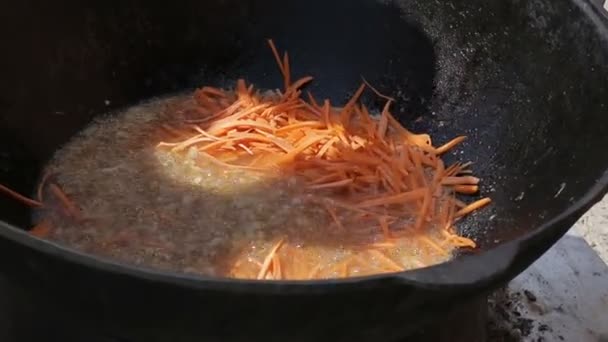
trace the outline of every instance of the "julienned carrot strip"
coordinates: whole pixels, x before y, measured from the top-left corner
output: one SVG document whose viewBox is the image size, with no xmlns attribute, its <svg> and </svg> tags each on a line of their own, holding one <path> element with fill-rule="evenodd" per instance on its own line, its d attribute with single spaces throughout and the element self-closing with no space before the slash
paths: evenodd
<svg viewBox="0 0 608 342">
<path fill-rule="evenodd" d="M 270 265 L 273 260 L 274 256 L 277 252 L 284 242 L 284 239 L 282 238 L 273 246 L 263 262 L 260 270 L 257 276 L 257 279 L 263 279 L 268 271 Z"/>
<path fill-rule="evenodd" d="M 318 158 L 322 158 L 329 150 L 335 143 L 339 141 L 339 138 L 337 137 L 332 137 L 320 148 L 316 155 Z"/>
<path fill-rule="evenodd" d="M 290 85 L 290 89 L 293 91 L 294 91 L 300 88 L 304 85 L 312 81 L 313 79 L 313 77 L 309 76 L 302 78 Z"/>
<path fill-rule="evenodd" d="M 212 125 L 208 130 L 209 133 L 217 136 L 218 132 L 219 131 L 223 130 L 227 131 L 233 128 L 256 128 L 262 130 L 264 130 L 269 132 L 273 132 L 274 130 L 269 124 L 251 120 L 240 120 L 236 121 L 230 122 L 225 122 L 221 124 L 216 125 Z"/>
<path fill-rule="evenodd" d="M 476 243 L 472 240 L 468 238 L 452 234 L 451 236 L 446 239 L 454 245 L 461 247 L 475 248 L 477 247 Z"/>
<path fill-rule="evenodd" d="M 213 122 L 213 126 L 210 127 L 206 130 L 209 134 L 217 136 L 218 135 L 226 132 L 231 127 L 229 126 L 226 128 L 221 126 L 227 123 L 231 123 L 236 121 L 249 115 L 255 114 L 258 111 L 266 109 L 270 104 L 259 104 L 259 105 L 252 107 L 240 112 L 236 112 L 236 113 L 230 116 L 224 118 L 217 121 Z"/>
<path fill-rule="evenodd" d="M 208 86 L 206 86 L 200 89 L 201 92 L 216 96 L 224 98 L 226 96 L 225 92 L 217 88 Z"/>
<path fill-rule="evenodd" d="M 43 220 L 28 231 L 28 233 L 34 236 L 41 238 L 47 237 L 50 233 L 51 229 L 51 223 L 47 220 Z"/>
<path fill-rule="evenodd" d="M 325 127 L 323 124 L 317 121 L 304 121 L 280 128 L 276 130 L 276 134 L 280 134 L 294 130 L 298 129 L 307 128 L 321 128 Z"/>
<path fill-rule="evenodd" d="M 391 193 L 400 193 L 401 186 L 399 181 L 395 174 L 385 165 L 382 165 L 378 167 L 378 169 L 383 177 L 383 178 L 389 186 L 385 187 L 386 190 L 391 190 Z"/>
<path fill-rule="evenodd" d="M 483 198 L 468 205 L 464 208 L 460 209 L 456 214 L 455 217 L 460 217 L 468 214 L 485 206 L 492 202 L 490 198 Z"/>
<path fill-rule="evenodd" d="M 31 207 L 42 207 L 43 203 L 40 202 L 29 198 L 18 193 L 5 186 L 0 184 L 0 192 L 2 192 L 15 199 Z"/>
<path fill-rule="evenodd" d="M 362 80 L 367 86 L 369 88 L 379 97 L 384 99 L 388 101 L 395 102 L 395 99 L 386 95 L 383 94 L 374 87 L 363 77 L 362 76 Z"/>
<path fill-rule="evenodd" d="M 45 187 L 49 177 L 50 177 L 50 173 L 49 172 L 45 172 L 38 186 L 37 191 L 37 201 L 40 203 L 44 203 L 44 187 Z"/>
<path fill-rule="evenodd" d="M 457 145 L 466 140 L 466 136 L 460 136 L 439 147 L 435 149 L 435 153 L 439 155 L 445 153 L 453 148 Z"/>
<path fill-rule="evenodd" d="M 273 272 L 272 270 L 273 279 L 277 280 L 281 280 L 282 279 L 282 275 L 281 264 L 279 254 L 275 253 L 272 260 Z"/>
<path fill-rule="evenodd" d="M 254 155 L 254 152 L 249 148 L 243 144 L 239 144 L 237 145 L 249 154 L 252 155 Z"/>
<path fill-rule="evenodd" d="M 285 72 L 284 75 L 284 86 L 286 94 L 287 95 L 289 89 L 291 84 L 291 72 L 290 68 L 289 57 L 287 52 L 285 52 L 283 56 L 283 67 Z"/>
<path fill-rule="evenodd" d="M 453 187 L 454 191 L 458 193 L 471 195 L 475 194 L 479 192 L 479 187 L 476 185 L 457 185 Z"/>
<path fill-rule="evenodd" d="M 388 128 L 389 119 L 388 118 L 389 109 L 391 102 L 392 101 L 387 101 L 383 110 L 381 114 L 381 117 L 378 125 L 377 134 L 379 138 L 383 138 L 385 135 Z"/>
<path fill-rule="evenodd" d="M 309 189 L 314 190 L 343 187 L 348 185 L 352 183 L 354 179 L 346 179 L 342 180 L 328 183 L 318 184 L 308 186 Z"/>
<path fill-rule="evenodd" d="M 333 125 L 332 122 L 330 112 L 331 108 L 330 107 L 330 103 L 328 99 L 324 100 L 324 104 L 322 108 L 323 118 L 324 123 L 326 126 L 327 127 L 331 129 Z"/>
<path fill-rule="evenodd" d="M 323 135 L 316 135 L 314 136 L 310 136 L 306 138 L 299 142 L 297 146 L 291 151 L 278 159 L 278 163 L 281 164 L 292 162 L 296 157 L 299 154 L 312 145 L 317 143 L 327 137 Z"/>
<path fill-rule="evenodd" d="M 284 67 L 277 49 L 273 41 L 274 40 L 268 39 L 268 43 L 276 60 L 278 66 L 283 76 L 286 74 L 285 68 Z"/>
<path fill-rule="evenodd" d="M 382 216 L 380 217 L 379 218 L 379 223 L 382 231 L 384 235 L 385 239 L 389 240 L 391 237 L 390 230 L 387 218 L 383 216 Z"/>
<path fill-rule="evenodd" d="M 338 228 L 339 230 L 344 231 L 344 227 L 334 208 L 329 205 L 326 203 L 324 203 L 325 207 L 329 214 L 332 219 Z"/>
<path fill-rule="evenodd" d="M 48 186 L 50 190 L 53 194 L 62 204 L 67 213 L 74 219 L 81 219 L 81 213 L 79 208 L 75 204 L 61 189 L 58 185 L 52 183 Z"/>
<path fill-rule="evenodd" d="M 449 176 L 451 177 L 446 177 L 442 179 L 441 184 L 444 185 L 476 185 L 479 183 L 480 179 L 476 177 L 469 176 L 465 176 L 457 177 Z"/>
<path fill-rule="evenodd" d="M 461 163 L 457 163 L 450 166 L 446 169 L 446 176 L 455 176 L 455 174 L 457 174 L 461 166 Z"/>
<path fill-rule="evenodd" d="M 341 113 L 340 114 L 340 121 L 345 125 L 347 125 L 350 120 L 351 114 L 353 109 L 352 108 L 356 103 L 359 99 L 366 87 L 365 83 L 362 83 L 353 96 L 342 109 Z"/>
<path fill-rule="evenodd" d="M 211 143 L 204 146 L 207 150 L 216 146 L 220 146 L 228 141 L 229 140 L 220 140 L 214 141 L 206 137 L 199 137 L 201 138 L 193 139 L 194 140 L 184 142 L 175 146 L 170 150 L 173 152 L 178 152 L 184 150 L 189 147 L 204 142 L 211 142 Z"/>
<path fill-rule="evenodd" d="M 415 228 L 418 231 L 420 231 L 426 222 L 427 213 L 428 213 L 432 198 L 432 188 L 424 188 L 425 192 L 423 202 L 416 219 Z"/>
<path fill-rule="evenodd" d="M 387 248 L 392 248 L 396 246 L 397 245 L 393 242 L 380 242 L 369 245 L 369 247 L 374 248 L 378 248 L 382 249 Z"/>
<path fill-rule="evenodd" d="M 322 184 L 324 183 L 337 181 L 341 180 L 341 174 L 337 172 L 333 172 L 326 175 L 321 176 L 317 178 L 313 177 L 309 180 L 308 184 L 313 185 L 318 184 Z M 304 177 L 308 174 L 304 173 L 303 175 Z"/>
</svg>

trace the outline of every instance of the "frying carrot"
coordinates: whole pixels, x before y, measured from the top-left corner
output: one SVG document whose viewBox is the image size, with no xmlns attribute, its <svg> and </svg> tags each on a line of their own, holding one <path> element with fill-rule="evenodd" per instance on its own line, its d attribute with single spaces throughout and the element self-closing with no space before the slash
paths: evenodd
<svg viewBox="0 0 608 342">
<path fill-rule="evenodd" d="M 391 242 L 381 242 L 379 243 L 374 243 L 370 245 L 369 246 L 369 247 L 374 248 L 381 248 L 379 249 L 386 248 L 391 248 L 395 247 L 395 243 Z"/>
<path fill-rule="evenodd" d="M 282 279 L 282 273 L 280 259 L 279 255 L 275 253 L 272 260 L 273 270 L 273 277 L 275 280 L 279 280 Z"/>
<path fill-rule="evenodd" d="M 444 185 L 476 185 L 480 182 L 479 178 L 470 176 L 462 176 L 460 177 L 446 177 L 442 179 L 441 184 Z"/>
<path fill-rule="evenodd" d="M 43 220 L 28 231 L 31 235 L 41 238 L 47 237 L 50 233 L 51 229 L 51 223 L 47 220 Z"/>
<path fill-rule="evenodd" d="M 377 134 L 378 137 L 383 138 L 385 135 L 388 128 L 389 119 L 388 118 L 388 112 L 391 102 L 392 101 L 387 101 L 381 115 L 381 117 L 378 125 Z"/>
<path fill-rule="evenodd" d="M 289 57 L 287 52 L 285 52 L 284 55 L 283 59 L 284 77 L 284 85 L 286 94 L 287 94 L 291 84 L 291 74 L 290 70 Z"/>
<path fill-rule="evenodd" d="M 391 97 L 385 95 L 380 92 L 374 87 L 363 77 L 362 76 L 362 80 L 367 87 L 371 89 L 378 97 L 385 99 L 390 102 L 395 102 L 395 99 Z"/>
<path fill-rule="evenodd" d="M 43 197 L 44 195 L 44 188 L 49 177 L 50 177 L 50 173 L 49 172 L 45 172 L 38 186 L 37 193 L 37 198 L 38 202 L 43 203 L 44 201 Z"/>
<path fill-rule="evenodd" d="M 216 96 L 223 98 L 226 97 L 226 94 L 221 90 L 220 89 L 208 86 L 204 86 L 206 87 L 201 88 L 201 92 Z"/>
<path fill-rule="evenodd" d="M 0 185 L 0 192 L 2 192 L 15 199 L 23 203 L 28 206 L 33 207 L 42 207 L 43 205 L 41 202 L 34 200 L 20 194 L 1 184 Z"/>
<path fill-rule="evenodd" d="M 454 194 L 473 194 L 479 191 L 479 178 L 473 176 L 468 168 L 471 163 L 457 163 L 446 168 L 440 157 L 464 141 L 467 137 L 459 136 L 438 147 L 434 146 L 429 135 L 411 132 L 397 121 L 390 110 L 395 99 L 381 93 L 364 79 L 351 98 L 341 107 L 333 106 L 329 99 L 319 103 L 308 91 L 308 100 L 303 100 L 301 88 L 313 80 L 308 76 L 292 81 L 289 53 L 279 52 L 272 40 L 267 40 L 283 79 L 285 90 L 263 95 L 242 79 L 238 80 L 233 92 L 211 87 L 202 87 L 194 94 L 199 113 L 212 113 L 197 121 L 202 126 L 194 126 L 195 134 L 181 142 L 162 143 L 158 146 L 171 146 L 173 152 L 178 153 L 192 146 L 196 147 L 201 160 L 229 168 L 240 168 L 265 172 L 281 171 L 277 175 L 295 176 L 304 184 L 313 201 L 325 207 L 327 217 L 335 224 L 340 232 L 373 237 L 374 241 L 382 235 L 387 242 L 367 244 L 364 248 L 394 248 L 401 239 L 417 240 L 446 256 L 453 247 L 474 247 L 474 241 L 458 235 L 452 227 L 458 218 L 491 203 L 488 198 L 469 204 L 454 198 Z M 277 253 L 282 240 L 271 251 L 263 262 L 257 275 L 259 279 L 284 279 L 297 274 L 302 277 L 316 278 L 331 272 L 347 276 L 353 260 L 326 269 L 321 263 L 311 269 L 289 268 L 299 261 L 290 250 L 282 259 Z M 379 116 L 373 116 L 360 99 L 367 87 L 385 101 Z M 377 251 L 371 253 L 381 264 L 379 271 L 404 269 L 388 257 Z M 438 244 L 429 232 L 437 226 L 445 239 Z M 313 264 L 310 259 L 303 263 L 309 267 Z M 362 267 L 373 269 L 362 260 Z"/>
<path fill-rule="evenodd" d="M 300 88 L 304 85 L 312 81 L 313 79 L 313 77 L 309 76 L 302 78 L 290 85 L 290 88 L 294 91 Z"/>
<path fill-rule="evenodd" d="M 350 117 L 352 112 L 352 108 L 359 99 L 366 87 L 365 83 L 362 83 L 353 96 L 343 108 L 340 114 L 340 121 L 345 125 L 350 121 Z"/>
<path fill-rule="evenodd" d="M 75 204 L 61 189 L 58 185 L 52 183 L 48 186 L 50 190 L 53 194 L 62 204 L 68 215 L 75 219 L 80 220 L 81 218 L 81 213 L 79 208 Z"/>
<path fill-rule="evenodd" d="M 386 217 L 383 216 L 379 218 L 379 223 L 385 238 L 385 239 L 389 240 L 391 237 L 389 225 Z"/>
<path fill-rule="evenodd" d="M 454 191 L 458 193 L 471 195 L 475 194 L 479 192 L 479 187 L 476 185 L 458 185 L 453 187 Z"/>
<path fill-rule="evenodd" d="M 461 209 L 456 213 L 455 217 L 460 217 L 468 214 L 485 206 L 491 203 L 491 199 L 486 197 L 486 198 L 481 199 L 472 203 Z"/>
<path fill-rule="evenodd" d="M 326 203 L 325 202 L 325 207 L 329 214 L 332 219 L 338 228 L 339 230 L 344 231 L 344 227 L 334 208 L 329 205 Z"/>
<path fill-rule="evenodd" d="M 269 253 L 266 257 L 257 276 L 258 279 L 263 279 L 268 271 L 271 263 L 274 259 L 274 256 L 282 245 L 284 241 L 284 239 L 280 239 L 271 249 Z"/>
<path fill-rule="evenodd" d="M 466 136 L 460 136 L 439 147 L 435 149 L 435 153 L 439 155 L 444 153 L 450 150 L 465 140 L 466 140 Z"/>
<path fill-rule="evenodd" d="M 332 188 L 337 188 L 345 186 L 351 184 L 353 181 L 353 179 L 346 179 L 342 180 L 329 183 L 317 184 L 312 185 L 308 186 L 309 189 L 314 190 Z"/>
<path fill-rule="evenodd" d="M 280 70 L 282 75 L 285 75 L 286 72 L 280 57 L 277 49 L 273 41 L 274 40 L 268 39 L 268 43 L 276 60 L 278 66 Z"/>
</svg>

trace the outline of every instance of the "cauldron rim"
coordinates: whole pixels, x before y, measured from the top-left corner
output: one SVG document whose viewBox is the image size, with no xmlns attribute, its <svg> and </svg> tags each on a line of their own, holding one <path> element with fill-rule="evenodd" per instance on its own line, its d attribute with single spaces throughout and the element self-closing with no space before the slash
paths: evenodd
<svg viewBox="0 0 608 342">
<path fill-rule="evenodd" d="M 106 258 L 77 251 L 77 250 L 31 236 L 24 230 L 0 220 L 0 237 L 62 261 L 86 267 L 92 270 L 126 276 L 146 281 L 198 290 L 211 290 L 249 294 L 268 294 L 327 293 L 352 289 L 369 288 L 379 284 L 388 285 L 392 284 L 433 290 L 465 288 L 469 291 L 484 288 L 507 281 L 527 267 L 548 249 L 570 229 L 571 225 L 608 192 L 608 170 L 605 170 L 596 183 L 585 192 L 583 196 L 573 203 L 564 211 L 531 230 L 509 241 L 475 255 L 462 256 L 438 265 L 396 273 L 343 279 L 304 281 L 283 281 L 247 280 L 207 277 L 159 270 L 122 263 Z M 582 8 L 583 12 L 598 30 L 597 37 L 608 41 L 608 17 L 599 0 L 574 0 L 575 4 Z"/>
<path fill-rule="evenodd" d="M 438 265 L 396 273 L 340 279 L 301 281 L 285 281 L 253 280 L 209 277 L 159 270 L 122 263 L 107 258 L 84 253 L 52 242 L 31 236 L 25 231 L 0 220 L 0 236 L 50 256 L 99 271 L 122 275 L 167 285 L 174 285 L 197 290 L 205 290 L 228 291 L 251 294 L 269 294 L 326 293 L 353 288 L 367 288 L 379 283 L 386 285 L 391 284 L 439 290 L 443 288 L 482 288 L 510 280 L 540 256 L 570 229 L 571 224 L 608 193 L 608 169 L 598 181 L 578 200 L 566 210 L 531 231 L 508 242 L 475 255 L 462 256 Z M 531 252 L 534 256 L 521 263 L 516 263 L 516 257 L 525 251 Z"/>
</svg>

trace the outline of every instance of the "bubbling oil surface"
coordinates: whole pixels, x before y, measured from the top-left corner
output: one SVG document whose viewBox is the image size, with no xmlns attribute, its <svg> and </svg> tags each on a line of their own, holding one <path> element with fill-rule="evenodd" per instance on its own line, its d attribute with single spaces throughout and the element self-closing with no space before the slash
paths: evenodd
<svg viewBox="0 0 608 342">
<path fill-rule="evenodd" d="M 270 249 L 280 240 L 284 241 L 279 255 L 284 266 L 284 278 L 292 279 L 345 277 L 395 271 L 390 262 L 403 269 L 411 269 L 444 262 L 451 258 L 453 247 L 444 246 L 447 252 L 429 248 L 416 233 L 405 231 L 392 245 L 383 245 L 382 231 L 364 225 L 337 227 L 321 203 L 310 200 L 298 178 L 264 174 L 249 170 L 227 169 L 202 161 L 194 149 L 181 153 L 157 148 L 158 143 L 167 138 L 163 125 L 176 120 L 175 108 L 192 100 L 187 96 L 177 95 L 147 102 L 96 120 L 58 151 L 45 170 L 54 177 L 63 190 L 81 208 L 83 220 L 78 222 L 66 217 L 60 210 L 46 210 L 35 213 L 37 220 L 43 216 L 52 222 L 53 229 L 48 239 L 81 251 L 144 267 L 218 277 L 254 278 Z M 425 239 L 440 234 L 439 229 L 431 227 L 425 234 Z M 342 217 L 347 222 L 359 222 L 359 217 Z M 404 212 L 403 223 L 412 219 Z"/>
</svg>

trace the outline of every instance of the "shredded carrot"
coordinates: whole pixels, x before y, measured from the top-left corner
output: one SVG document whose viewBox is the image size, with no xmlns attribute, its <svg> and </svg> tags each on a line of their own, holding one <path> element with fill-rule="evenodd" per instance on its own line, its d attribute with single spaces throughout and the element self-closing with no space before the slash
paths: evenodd
<svg viewBox="0 0 608 342">
<path fill-rule="evenodd" d="M 369 247 L 374 248 L 381 248 L 379 249 L 388 248 L 392 248 L 396 246 L 397 245 L 393 242 L 381 242 L 379 243 L 374 243 L 370 245 L 369 246 Z"/>
<path fill-rule="evenodd" d="M 484 198 L 470 204 L 463 208 L 458 211 L 455 216 L 460 217 L 468 214 L 485 206 L 491 203 L 491 199 L 489 198 Z"/>
<path fill-rule="evenodd" d="M 213 87 L 207 86 L 206 86 L 201 89 L 201 90 L 204 94 L 205 93 L 223 98 L 224 97 L 226 96 L 224 92 L 221 90 Z"/>
<path fill-rule="evenodd" d="M 395 102 L 395 99 L 391 97 L 385 95 L 380 92 L 374 87 L 363 77 L 362 78 L 362 79 L 365 85 L 369 88 L 379 97 L 385 99 L 390 102 Z"/>
<path fill-rule="evenodd" d="M 435 151 L 436 154 L 442 154 L 450 150 L 465 140 L 466 140 L 466 136 L 460 136 L 437 148 Z"/>
<path fill-rule="evenodd" d="M 0 184 L 0 192 L 2 192 L 15 199 L 31 207 L 42 207 L 43 205 L 41 202 L 31 199 L 25 196 L 20 194 L 5 186 Z"/>
<path fill-rule="evenodd" d="M 326 203 L 325 202 L 325 207 L 332 219 L 338 228 L 338 229 L 343 231 L 344 230 L 344 226 L 343 226 L 341 221 L 336 212 L 335 209 Z"/>
<path fill-rule="evenodd" d="M 468 204 L 453 196 L 479 193 L 480 179 L 472 175 L 469 163 L 457 163 L 447 167 L 439 157 L 464 141 L 467 137 L 459 136 L 438 147 L 433 145 L 430 135 L 411 132 L 400 123 L 391 112 L 391 106 L 396 100 L 380 92 L 364 79 L 352 96 L 343 107 L 335 106 L 328 100 L 319 101 L 308 91 L 306 99 L 302 98 L 302 88 L 314 79 L 310 75 L 292 80 L 289 53 L 279 51 L 272 40 L 267 40 L 284 82 L 284 90 L 261 94 L 241 78 L 232 91 L 206 86 L 196 91 L 194 97 L 201 117 L 183 122 L 197 122 L 193 132 L 183 132 L 184 141 L 162 143 L 158 146 L 169 146 L 172 152 L 179 153 L 193 146 L 198 152 L 199 160 L 225 167 L 276 173 L 280 176 L 294 176 L 305 185 L 302 190 L 317 205 L 324 207 L 327 217 L 340 231 L 369 237 L 371 242 L 383 237 L 385 242 L 368 243 L 364 248 L 393 248 L 405 241 L 418 241 L 443 255 L 458 247 L 475 247 L 475 241 L 456 234 L 453 226 L 459 218 L 491 203 L 488 198 Z M 285 279 L 295 274 L 316 278 L 332 272 L 348 277 L 348 263 L 328 268 L 320 264 L 310 270 L 290 270 L 290 265 L 297 262 L 291 252 L 281 258 L 276 253 L 282 239 L 261 264 L 258 279 Z M 378 116 L 360 102 L 367 89 L 385 101 Z M 371 252 L 386 269 L 396 271 L 404 269 L 385 255 Z M 441 243 L 435 242 L 435 234 L 444 235 Z M 425 264 L 419 259 L 412 264 Z M 308 260 L 305 267 L 314 265 Z M 185 127 L 182 122 L 174 127 Z"/>
<path fill-rule="evenodd" d="M 75 219 L 81 219 L 81 213 L 79 208 L 75 204 L 61 189 L 58 185 L 52 183 L 48 186 L 50 190 L 62 204 L 64 208 L 69 216 Z"/>
<path fill-rule="evenodd" d="M 271 249 L 267 256 L 265 258 L 257 277 L 259 279 L 263 279 L 266 275 L 273 260 L 275 255 L 284 242 L 284 239 L 280 239 Z"/>
<path fill-rule="evenodd" d="M 275 58 L 280 70 L 283 75 L 286 73 L 284 66 L 281 60 L 280 56 L 276 47 L 273 41 L 274 40 L 269 39 L 268 42 L 269 45 Z"/>
<path fill-rule="evenodd" d="M 44 193 L 44 188 L 49 177 L 50 177 L 50 173 L 46 172 L 43 176 L 38 186 L 37 193 L 37 198 L 38 202 L 43 203 L 44 203 L 44 197 L 43 199 Z"/>
<path fill-rule="evenodd" d="M 479 178 L 470 176 L 462 176 L 460 177 L 446 177 L 442 179 L 441 183 L 444 185 L 475 185 L 479 183 Z"/>
<path fill-rule="evenodd" d="M 383 216 L 382 215 L 379 219 L 379 223 L 385 238 L 385 239 L 389 240 L 391 237 L 390 229 L 387 218 Z"/>
<path fill-rule="evenodd" d="M 352 183 L 353 183 L 353 179 L 346 179 L 342 180 L 329 183 L 311 185 L 307 187 L 310 189 L 313 190 L 321 189 L 334 188 L 346 186 Z"/>
<path fill-rule="evenodd" d="M 458 185 L 453 187 L 454 191 L 458 193 L 471 195 L 475 194 L 479 192 L 479 187 L 476 185 Z"/>
<path fill-rule="evenodd" d="M 279 255 L 276 253 L 275 253 L 272 260 L 273 270 L 273 277 L 275 280 L 279 280 L 282 279 L 282 273 L 280 259 Z"/>
<path fill-rule="evenodd" d="M 29 230 L 29 233 L 34 236 L 41 238 L 47 237 L 50 233 L 51 229 L 51 224 L 48 220 L 44 220 L 39 223 Z"/>
</svg>

